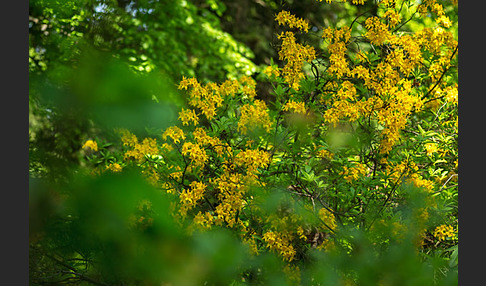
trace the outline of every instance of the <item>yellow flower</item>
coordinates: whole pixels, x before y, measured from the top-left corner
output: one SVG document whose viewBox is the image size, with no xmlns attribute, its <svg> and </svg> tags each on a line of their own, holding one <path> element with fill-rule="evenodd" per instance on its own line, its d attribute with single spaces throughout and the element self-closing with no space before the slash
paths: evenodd
<svg viewBox="0 0 486 286">
<path fill-rule="evenodd" d="M 304 102 L 296 102 L 292 100 L 290 100 L 284 105 L 283 110 L 284 111 L 292 111 L 290 112 L 305 114 L 306 112 L 305 106 Z"/>
<path fill-rule="evenodd" d="M 268 77 L 272 77 L 273 76 L 278 77 L 280 74 L 278 67 L 275 67 L 270 65 L 265 68 L 264 72 Z"/>
<path fill-rule="evenodd" d="M 454 238 L 455 232 L 452 226 L 448 225 L 441 225 L 437 227 L 436 228 L 434 232 L 434 236 L 440 240 L 438 241 L 444 240 L 447 238 Z"/>
<path fill-rule="evenodd" d="M 400 18 L 401 18 L 400 14 L 394 9 L 390 9 L 385 12 L 384 17 L 388 18 L 389 24 L 389 26 L 393 28 L 394 27 L 400 22 Z"/>
<path fill-rule="evenodd" d="M 120 164 L 116 163 L 112 163 L 107 166 L 106 165 L 106 169 L 111 171 L 117 173 L 122 171 L 122 168 Z"/>
<path fill-rule="evenodd" d="M 444 91 L 446 92 L 446 98 L 447 102 L 457 105 L 458 103 L 458 95 L 457 84 L 453 85 L 455 86 L 451 86 L 447 87 Z"/>
<path fill-rule="evenodd" d="M 123 146 L 134 147 L 138 142 L 138 140 L 136 136 L 129 131 L 125 129 L 120 129 L 116 131 L 121 135 L 121 140 L 123 144 Z"/>
<path fill-rule="evenodd" d="M 278 21 L 279 25 L 287 25 L 291 28 L 296 28 L 301 30 L 305 32 L 308 32 L 309 27 L 307 21 L 303 19 L 299 18 L 294 15 L 290 14 L 290 12 L 286 11 L 283 10 L 277 14 L 275 20 Z"/>
<path fill-rule="evenodd" d="M 156 139 L 152 138 L 146 138 L 141 142 L 143 143 L 135 143 L 135 144 L 132 148 L 132 150 L 128 150 L 124 155 L 124 159 L 128 159 L 132 158 L 139 162 L 142 162 L 146 155 L 157 155 L 159 152 L 157 144 Z"/>
<path fill-rule="evenodd" d="M 189 155 L 192 164 L 197 167 L 204 167 L 205 163 L 208 159 L 208 155 L 203 147 L 202 149 L 200 145 L 189 142 L 185 142 L 182 147 L 182 151 L 181 149 L 183 155 Z"/>
<path fill-rule="evenodd" d="M 163 139 L 166 140 L 168 136 L 169 137 L 175 142 L 173 143 L 179 143 L 181 139 L 183 140 L 186 138 L 183 131 L 179 128 L 176 126 L 172 126 L 168 128 L 167 128 L 162 135 Z"/>
<path fill-rule="evenodd" d="M 334 231 L 336 230 L 337 226 L 334 214 L 325 208 L 321 208 L 319 211 L 319 218 L 322 220 L 326 227 L 327 228 Z"/>
<path fill-rule="evenodd" d="M 244 75 L 246 76 L 242 76 L 239 80 L 239 82 L 242 86 L 242 88 L 241 89 L 244 95 L 244 97 L 246 97 L 252 100 L 255 98 L 256 94 L 256 89 L 255 91 L 256 85 L 256 81 L 252 78 L 248 76 Z"/>
<path fill-rule="evenodd" d="M 365 26 L 368 31 L 364 35 L 370 40 L 372 44 L 380 45 L 384 44 L 384 42 L 389 40 L 393 37 L 392 36 L 391 32 L 388 30 L 388 26 L 380 21 L 380 18 L 373 16 L 374 17 L 367 18 L 365 22 Z"/>
<path fill-rule="evenodd" d="M 307 238 L 302 227 L 300 226 L 298 226 L 297 231 L 298 236 L 299 234 L 299 239 L 301 239 L 305 241 L 307 240 Z"/>
<path fill-rule="evenodd" d="M 193 220 L 193 224 L 197 226 L 198 228 L 202 229 L 206 229 L 206 230 L 211 228 L 211 225 L 213 221 L 213 219 L 212 215 L 208 212 L 207 211 L 204 215 L 200 210 L 196 216 L 195 216 Z"/>
<path fill-rule="evenodd" d="M 97 150 L 98 152 L 98 146 L 96 141 L 90 140 L 88 140 L 83 144 L 82 149 L 83 149 L 87 148 L 92 150 L 96 152 Z"/>
<path fill-rule="evenodd" d="M 267 243 L 267 247 L 268 247 L 272 250 L 277 251 L 284 260 L 291 262 L 296 254 L 296 252 L 289 240 L 288 236 L 283 233 L 268 231 L 263 236 L 263 240 Z"/>
<path fill-rule="evenodd" d="M 306 45 L 306 46 L 296 43 L 296 41 L 294 33 L 287 31 L 288 32 L 283 32 L 277 37 L 282 40 L 282 44 L 281 48 L 279 52 L 279 59 L 288 61 L 283 68 L 282 73 L 284 77 L 285 82 L 289 84 L 289 86 L 295 90 L 298 90 L 300 86 L 300 82 L 305 76 L 303 72 L 303 66 L 304 62 L 312 62 L 315 58 L 315 51 L 313 47 Z"/>
<path fill-rule="evenodd" d="M 188 211 L 195 207 L 200 200 L 204 197 L 204 193 L 207 186 L 201 182 L 193 181 L 190 185 L 190 190 L 184 189 L 179 196 L 181 206 L 179 210 L 180 214 L 184 217 Z M 195 218 L 196 224 L 200 222 L 205 219 L 201 213 L 201 217 Z"/>
<path fill-rule="evenodd" d="M 267 132 L 269 132 L 272 124 L 270 117 L 268 113 L 268 109 L 265 103 L 261 100 L 256 100 L 251 104 L 246 104 L 242 106 L 241 111 L 241 115 L 240 119 L 238 123 L 238 129 L 242 134 L 246 134 L 249 129 L 252 130 L 257 127 L 262 127 Z"/>
<path fill-rule="evenodd" d="M 323 149 L 316 151 L 316 157 L 319 158 L 332 160 L 334 156 L 334 154 L 327 150 Z"/>
<path fill-rule="evenodd" d="M 438 151 L 437 144 L 435 143 L 427 143 L 426 145 L 425 143 L 425 147 L 427 154 L 427 156 L 431 156 L 432 154 L 437 152 Z"/>
<path fill-rule="evenodd" d="M 360 163 L 356 163 L 351 167 L 343 166 L 343 172 L 340 174 L 344 175 L 344 179 L 349 182 L 351 183 L 351 182 L 359 179 L 359 177 L 367 174 L 367 169 L 366 165 Z"/>
<path fill-rule="evenodd" d="M 182 108 L 182 109 L 179 113 L 179 119 L 182 123 L 184 125 L 189 125 L 190 122 L 193 121 L 191 122 L 195 125 L 194 126 L 198 124 L 199 119 L 194 110 L 192 109 L 187 109 Z"/>
</svg>

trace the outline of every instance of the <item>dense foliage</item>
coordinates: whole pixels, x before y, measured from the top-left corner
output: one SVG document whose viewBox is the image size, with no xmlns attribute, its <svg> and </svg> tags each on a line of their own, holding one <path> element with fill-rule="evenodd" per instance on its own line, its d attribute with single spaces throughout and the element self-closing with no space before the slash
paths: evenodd
<svg viewBox="0 0 486 286">
<path fill-rule="evenodd" d="M 457 1 L 444 0 L 320 1 L 278 2 L 261 0 L 258 9 L 243 7 L 256 15 L 271 15 L 272 23 L 264 24 L 259 16 L 246 21 L 259 24 L 254 35 L 241 27 L 231 28 L 231 22 L 241 18 L 233 1 L 34 1 L 30 13 L 30 193 L 30 279 L 32 284 L 175 285 L 457 285 L 458 254 L 457 43 Z M 268 46 L 255 45 L 268 30 L 272 35 Z M 223 28 L 256 50 L 263 49 L 256 56 Z"/>
</svg>

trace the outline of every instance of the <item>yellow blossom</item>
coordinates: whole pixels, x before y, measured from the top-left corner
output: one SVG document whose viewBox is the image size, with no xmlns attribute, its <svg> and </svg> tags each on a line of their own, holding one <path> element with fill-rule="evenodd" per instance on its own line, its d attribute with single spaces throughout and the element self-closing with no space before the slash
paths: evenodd
<svg viewBox="0 0 486 286">
<path fill-rule="evenodd" d="M 334 154 L 327 150 L 323 149 L 316 151 L 316 157 L 318 158 L 329 159 L 329 160 L 333 159 L 334 155 Z"/>
<path fill-rule="evenodd" d="M 287 31 L 286 33 L 282 32 L 277 38 L 282 39 L 282 43 L 281 48 L 279 52 L 279 59 L 288 61 L 283 68 L 282 73 L 284 77 L 285 82 L 289 84 L 289 86 L 295 90 L 298 90 L 300 86 L 300 82 L 305 76 L 303 72 L 303 62 L 312 62 L 315 58 L 315 52 L 314 48 L 307 45 L 306 46 L 296 43 L 295 35 L 291 32 Z"/>
<path fill-rule="evenodd" d="M 306 111 L 304 102 L 296 102 L 292 100 L 290 100 L 283 106 L 282 110 L 285 111 L 290 111 L 296 113 L 306 114 Z"/>
<path fill-rule="evenodd" d="M 205 163 L 208 159 L 208 156 L 205 150 L 198 145 L 191 142 L 185 142 L 182 147 L 181 151 L 183 155 L 189 155 L 192 164 L 196 167 L 204 167 Z"/>
<path fill-rule="evenodd" d="M 244 95 L 245 96 L 251 100 L 253 100 L 256 95 L 256 89 L 255 91 L 256 85 L 256 81 L 252 78 L 248 76 L 243 76 L 238 80 L 242 87 L 241 89 Z"/>
<path fill-rule="evenodd" d="M 268 247 L 272 250 L 277 251 L 282 258 L 290 263 L 294 258 L 296 252 L 294 248 L 290 242 L 288 236 L 282 233 L 272 231 L 268 231 L 263 236 L 263 240 L 267 243 L 267 247 Z"/>
<path fill-rule="evenodd" d="M 458 95 L 457 84 L 453 85 L 455 86 L 450 86 L 445 89 L 444 91 L 446 94 L 446 98 L 447 102 L 457 105 L 458 103 Z"/>
<path fill-rule="evenodd" d="M 220 85 L 219 89 L 220 93 L 221 94 L 225 96 L 233 96 L 237 93 L 239 88 L 239 84 L 237 80 L 230 80 L 228 79 Z"/>
<path fill-rule="evenodd" d="M 190 185 L 190 190 L 184 189 L 182 192 L 179 197 L 180 199 L 181 207 L 179 211 L 183 217 L 184 217 L 188 210 L 190 210 L 195 207 L 198 202 L 199 201 L 203 198 L 205 190 L 207 186 L 204 183 L 196 181 L 193 181 Z"/>
<path fill-rule="evenodd" d="M 401 16 L 400 15 L 395 9 L 390 9 L 385 12 L 384 17 L 388 19 L 389 25 L 392 28 L 396 26 L 400 21 Z"/>
<path fill-rule="evenodd" d="M 184 125 L 189 125 L 190 121 L 191 122 L 195 125 L 194 126 L 198 124 L 199 119 L 194 110 L 192 109 L 186 109 L 182 108 L 182 109 L 179 113 L 179 119 L 182 123 Z"/>
<path fill-rule="evenodd" d="M 444 240 L 447 238 L 454 238 L 455 234 L 455 232 L 452 226 L 448 225 L 439 225 L 434 231 L 434 236 L 440 240 L 438 241 Z"/>
<path fill-rule="evenodd" d="M 135 143 L 135 145 L 123 155 L 125 160 L 129 159 L 133 159 L 139 162 L 139 163 L 143 161 L 146 155 L 157 155 L 159 152 L 156 139 L 152 138 L 146 138 L 141 142 L 143 143 Z"/>
<path fill-rule="evenodd" d="M 106 169 L 116 173 L 122 171 L 122 166 L 120 164 L 116 163 L 112 163 L 107 166 L 106 165 Z"/>
<path fill-rule="evenodd" d="M 299 237 L 299 239 L 305 240 L 303 241 L 307 240 L 307 238 L 302 227 L 300 226 L 299 225 L 297 229 L 297 233 Z"/>
<path fill-rule="evenodd" d="M 82 149 L 83 149 L 87 148 L 92 150 L 96 152 L 97 150 L 98 152 L 98 146 L 96 141 L 92 140 L 88 140 L 83 144 Z"/>
<path fill-rule="evenodd" d="M 247 174 L 255 174 L 258 172 L 258 168 L 263 168 L 267 167 L 270 162 L 270 157 L 268 153 L 262 150 L 254 150 L 248 149 L 250 150 L 245 150 L 238 153 L 234 159 L 234 163 L 239 166 L 243 166 L 247 168 Z"/>
<path fill-rule="evenodd" d="M 336 230 L 337 226 L 334 214 L 327 209 L 325 208 L 321 208 L 319 211 L 319 217 L 325 225 L 326 229 L 334 231 Z"/>
<path fill-rule="evenodd" d="M 287 11 L 283 10 L 277 14 L 275 20 L 277 20 L 280 26 L 281 25 L 287 25 L 291 28 L 296 28 L 301 30 L 305 32 L 308 32 L 309 27 L 307 21 L 303 19 L 299 18 Z"/>
<path fill-rule="evenodd" d="M 210 229 L 213 222 L 213 215 L 212 217 L 211 213 L 207 212 L 203 214 L 200 210 L 198 213 L 198 214 L 195 215 L 193 219 L 193 224 L 199 228 L 205 230 Z"/>
<path fill-rule="evenodd" d="M 380 21 L 380 18 L 373 16 L 374 17 L 370 17 L 365 20 L 365 26 L 368 31 L 364 35 L 370 40 L 372 44 L 379 45 L 383 45 L 384 43 L 392 38 L 392 33 L 388 30 L 388 26 Z"/>
<path fill-rule="evenodd" d="M 425 147 L 427 154 L 427 156 L 431 156 L 432 154 L 437 152 L 438 151 L 437 144 L 435 143 L 427 143 L 426 142 Z"/>
<path fill-rule="evenodd" d="M 127 130 L 125 129 L 120 129 L 116 131 L 121 135 L 121 140 L 124 146 L 133 147 L 138 143 L 138 140 L 136 136 Z"/>
<path fill-rule="evenodd" d="M 278 67 L 276 67 L 269 65 L 264 69 L 264 73 L 269 77 L 276 76 L 274 77 L 278 77 L 280 74 Z"/>
<path fill-rule="evenodd" d="M 354 163 L 351 167 L 343 166 L 343 172 L 340 174 L 344 175 L 344 179 L 348 182 L 351 182 L 357 180 L 361 176 L 366 175 L 367 171 L 367 169 L 366 165 L 359 163 Z"/>
<path fill-rule="evenodd" d="M 261 127 L 267 132 L 269 132 L 272 124 L 268 113 L 268 109 L 264 101 L 259 100 L 255 100 L 252 105 L 249 103 L 242 106 L 241 111 L 241 116 L 238 123 L 238 130 L 243 134 L 247 134 L 248 130 L 252 130 L 257 127 Z"/>
<path fill-rule="evenodd" d="M 179 143 L 181 139 L 182 140 L 185 140 L 186 137 L 185 136 L 183 130 L 182 130 L 176 126 L 171 126 L 166 129 L 162 135 L 163 140 L 167 140 L 167 137 L 170 137 L 174 142 L 175 143 Z"/>
</svg>

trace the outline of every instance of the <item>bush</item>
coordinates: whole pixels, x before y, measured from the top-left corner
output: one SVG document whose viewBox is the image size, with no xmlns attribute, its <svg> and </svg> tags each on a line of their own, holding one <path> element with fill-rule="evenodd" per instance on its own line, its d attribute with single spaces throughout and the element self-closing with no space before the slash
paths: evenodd
<svg viewBox="0 0 486 286">
<path fill-rule="evenodd" d="M 284 10 L 274 16 L 280 30 L 279 59 L 253 77 L 230 78 L 220 83 L 183 77 L 177 88 L 188 95 L 176 121 L 153 136 L 139 136 L 126 129 L 117 129 L 121 143 L 102 144 L 101 138 L 85 138 L 83 162 L 64 200 L 59 202 L 47 235 L 49 243 L 34 251 L 47 255 L 55 245 L 63 259 L 52 257 L 51 262 L 68 271 L 62 272 L 66 280 L 105 284 L 250 285 L 457 285 L 457 58 L 456 21 L 457 1 L 425 1 L 418 5 L 413 1 L 354 1 L 327 1 L 321 5 L 342 5 L 351 12 L 349 17 L 319 31 L 307 21 Z M 268 98 L 258 97 L 258 83 L 272 87 Z M 305 38 L 322 36 L 320 46 L 305 45 Z M 360 12 L 360 5 L 371 9 Z M 37 264 L 39 268 L 52 266 Z"/>
</svg>

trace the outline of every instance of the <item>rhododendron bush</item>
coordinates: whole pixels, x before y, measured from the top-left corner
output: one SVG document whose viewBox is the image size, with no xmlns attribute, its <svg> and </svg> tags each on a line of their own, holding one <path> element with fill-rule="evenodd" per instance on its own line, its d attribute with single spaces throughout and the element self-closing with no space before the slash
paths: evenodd
<svg viewBox="0 0 486 286">
<path fill-rule="evenodd" d="M 115 129 L 118 139 L 86 138 L 83 143 L 83 165 L 79 172 L 86 174 L 67 200 L 72 203 L 61 212 L 74 218 L 71 230 L 83 230 L 90 243 L 80 243 L 77 256 L 88 256 L 86 276 L 101 283 L 163 285 L 321 285 L 457 285 L 458 222 L 457 197 L 458 166 L 457 127 L 458 86 L 457 81 L 457 1 L 391 1 L 327 1 L 315 1 L 320 5 L 340 5 L 349 16 L 332 24 L 319 26 L 284 9 L 274 15 L 277 57 L 253 75 L 234 76 L 218 82 L 181 75 L 176 87 L 184 100 L 176 109 L 176 114 L 166 128 L 141 136 L 126 128 Z M 117 224 L 123 225 L 123 231 L 109 232 Z M 90 197 L 97 202 L 80 205 Z M 116 258 L 121 265 L 105 263 Z M 104 216 L 120 216 L 112 222 Z M 101 238 L 89 238 L 91 230 Z M 97 220 L 107 221 L 98 229 Z"/>
</svg>

